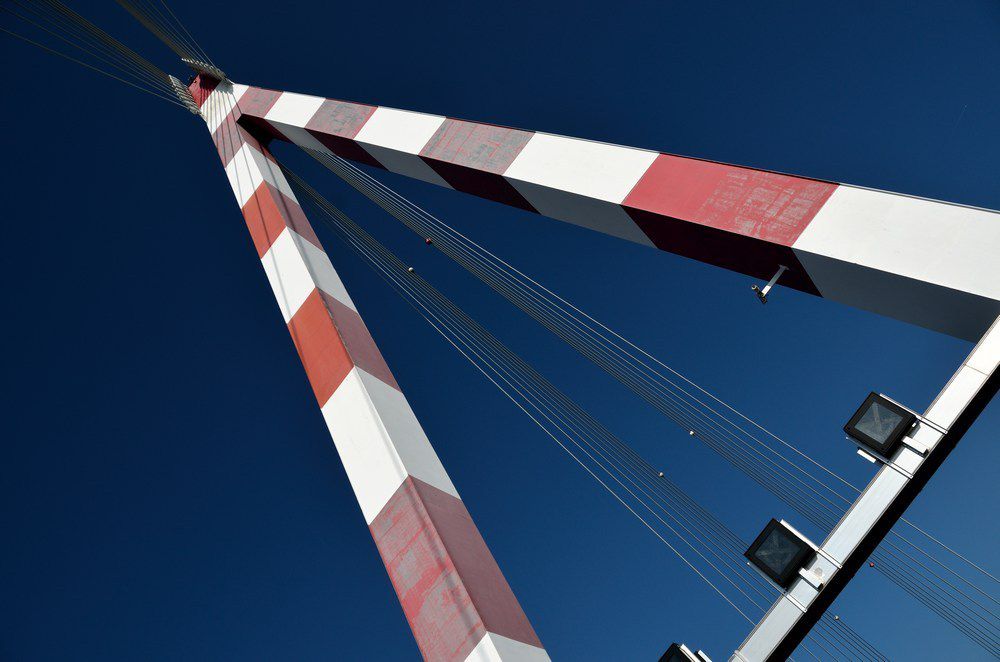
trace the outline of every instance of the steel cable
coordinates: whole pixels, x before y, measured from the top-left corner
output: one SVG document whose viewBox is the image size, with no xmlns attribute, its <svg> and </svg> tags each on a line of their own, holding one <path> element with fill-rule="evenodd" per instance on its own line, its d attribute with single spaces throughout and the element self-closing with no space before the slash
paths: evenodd
<svg viewBox="0 0 1000 662">
<path fill-rule="evenodd" d="M 489 337 L 481 327 L 471 325 L 476 324 L 456 307 L 445 305 L 442 294 L 430 295 L 424 295 L 431 298 L 416 305 L 422 306 L 425 320 L 428 314 L 434 318 L 437 324 L 431 323 L 453 344 L 462 344 L 466 350 L 462 353 L 471 361 L 469 352 L 473 353 L 478 359 L 486 364 L 486 371 L 473 361 L 485 375 L 488 370 L 494 371 L 490 381 L 496 382 L 495 376 L 511 386 L 517 387 L 519 395 L 529 398 L 530 404 L 540 414 L 564 434 L 570 431 L 574 432 L 569 437 L 577 437 L 586 443 L 588 442 L 581 433 L 588 431 L 592 435 L 590 439 L 591 443 L 599 437 L 603 437 L 606 445 L 609 439 L 615 439 L 611 432 L 606 432 L 595 434 L 595 430 L 600 430 L 600 426 L 591 417 L 574 405 L 563 396 L 558 396 L 559 392 L 530 368 L 525 372 L 523 362 L 516 361 L 514 365 L 520 365 L 521 371 L 521 380 L 526 373 L 535 384 L 528 386 L 509 371 L 513 369 L 510 364 L 498 364 L 496 356 L 503 356 L 505 361 L 510 361 L 512 355 L 494 340 L 484 342 L 483 337 Z M 367 252 L 376 250 L 370 241 L 367 243 L 357 238 L 359 228 L 351 232 L 345 232 L 344 227 L 346 217 L 342 213 L 338 214 L 339 210 L 332 210 L 326 206 L 323 211 L 339 221 L 334 227 L 348 242 L 355 249 L 370 261 L 375 260 Z M 405 280 L 399 279 L 399 273 L 404 271 L 404 266 L 396 259 L 392 269 L 382 266 L 382 275 L 395 285 L 394 289 L 403 293 L 409 293 L 410 297 L 415 297 L 413 282 L 423 283 L 422 279 L 412 277 Z M 588 453 L 588 457 L 598 463 L 604 471 L 608 471 L 608 467 L 612 466 L 626 474 L 625 468 L 620 457 L 615 465 L 615 458 L 609 457 L 611 446 L 607 445 L 600 447 L 591 445 L 591 449 L 597 453 L 602 459 L 609 461 L 607 465 L 602 463 L 592 453 Z M 716 539 L 714 543 L 707 540 L 707 544 L 723 548 L 732 545 L 733 534 L 729 533 L 729 542 L 727 543 L 725 538 L 720 538 L 715 527 L 709 527 L 704 535 L 708 536 L 714 533 Z M 456 319 L 465 325 L 465 329 L 472 328 L 480 330 L 469 337 L 467 330 L 446 325 L 450 320 L 454 325 Z M 534 395 L 542 394 L 551 399 L 548 404 L 530 399 L 533 393 L 533 389 L 541 389 L 538 391 L 534 391 Z M 821 637 L 826 637 L 828 643 L 835 642 L 842 638 L 836 633 L 820 633 Z M 568 414 L 559 415 L 560 407 L 571 416 L 577 418 L 576 422 L 571 422 L 567 425 L 567 419 L 560 417 Z M 704 509 L 687 511 L 689 516 L 694 515 L 702 518 L 707 514 Z M 725 565 L 731 569 L 740 569 L 747 570 L 746 566 L 737 562 L 735 566 L 729 562 Z M 291 173 L 288 173 L 295 184 L 301 190 L 304 183 Z M 651 476 L 655 474 L 646 462 L 643 470 L 644 476 Z M 683 508 L 688 502 L 679 500 L 674 503 L 674 508 Z M 487 350 L 498 352 L 491 359 L 483 353 Z M 671 483 L 667 483 L 667 490 L 677 490 L 676 486 Z M 717 573 L 724 575 L 716 565 L 710 564 Z M 751 598 L 750 602 L 760 608 L 760 604 Z M 306 190 L 307 195 L 316 203 L 316 199 Z M 684 526 L 685 531 L 691 533 L 692 527 Z M 545 429 L 536 416 L 531 417 Z M 634 491 L 628 490 L 632 496 L 638 498 Z M 690 545 L 682 536 L 678 536 L 681 540 Z M 722 595 L 720 590 L 712 584 L 713 588 Z M 636 484 L 632 476 L 627 479 Z M 517 402 L 508 392 L 508 397 Z M 672 548 L 677 554 L 683 558 L 676 549 Z M 679 516 L 679 511 L 675 510 L 674 514 Z M 703 560 L 708 561 L 704 556 L 700 555 Z M 671 529 L 677 536 L 677 530 Z M 489 347 L 480 343 L 486 342 Z M 606 483 L 605 488 L 611 491 Z M 627 447 L 618 442 L 619 446 Z M 649 523 L 643 522 L 650 528 Z M 451 333 L 451 338 L 446 334 Z M 741 591 L 746 598 L 746 593 Z M 707 581 L 707 577 L 701 576 Z M 860 644 L 854 644 L 856 648 Z M 623 461 L 627 463 L 627 458 Z M 762 578 L 756 576 L 758 580 Z M 443 309 L 439 307 L 444 305 Z M 737 608 L 738 611 L 743 612 Z"/>
<path fill-rule="evenodd" d="M 143 85 L 149 85 L 166 92 L 170 92 L 166 74 L 162 72 L 157 75 L 142 67 L 137 66 L 129 61 L 121 50 L 111 48 L 85 32 L 80 27 L 54 11 L 37 3 L 33 5 L 14 0 L 20 9 L 32 12 L 37 20 L 16 11 L 12 7 L 0 6 L 2 10 L 41 30 L 67 44 L 117 69 L 124 74 L 130 76 Z M 37 21 L 50 22 L 48 27 Z M 84 41 L 81 44 L 73 39 Z"/>
<path fill-rule="evenodd" d="M 572 328 L 561 327 L 535 305 L 539 296 L 537 291 L 551 292 L 528 277 L 522 278 L 536 286 L 535 291 L 515 290 L 510 284 L 512 280 L 511 273 L 523 276 L 520 272 L 494 256 L 393 191 L 338 157 L 307 150 L 312 156 L 416 232 L 433 240 L 436 247 L 537 320 L 576 349 L 617 378 L 678 424 L 693 430 L 691 419 L 679 418 L 677 406 L 671 408 L 663 398 L 671 395 L 659 397 L 648 387 L 650 381 L 620 368 L 621 364 L 631 365 L 621 360 L 616 367 L 591 346 L 584 344 L 587 338 Z M 729 452 L 714 441 L 708 430 L 700 429 L 698 436 L 721 455 L 749 475 L 758 483 L 787 502 L 818 526 L 830 529 L 841 514 L 832 499 L 819 491 L 821 487 L 831 496 L 849 504 L 844 496 L 792 462 L 785 460 L 791 468 L 775 465 L 772 469 L 763 468 L 761 463 L 769 458 L 752 447 L 749 449 L 761 458 L 756 461 L 751 457 L 749 464 L 738 459 L 739 449 Z M 884 551 L 877 556 L 879 570 L 899 584 L 903 573 L 889 571 L 888 567 L 902 555 L 928 572 L 941 583 L 936 583 L 940 591 L 943 584 L 959 594 L 960 598 L 976 604 L 987 612 L 991 611 L 969 595 L 934 572 L 889 541 L 882 545 L 895 550 L 896 554 Z M 994 631 L 988 634 L 985 641 L 980 638 L 976 641 L 988 647 L 995 646 L 996 615 L 991 613 L 987 617 L 972 611 L 953 597 L 945 595 L 944 601 L 962 611 L 964 615 L 957 616 L 959 622 L 968 617 L 980 623 L 969 624 L 981 634 L 980 625 Z M 991 596 L 911 542 L 894 533 L 893 539 L 903 542 L 973 588 L 979 593 L 995 601 Z M 791 446 L 691 382 L 657 360 L 658 363 L 683 380 L 781 443 L 787 447 Z M 798 471 L 818 486 L 803 485 L 805 478 L 791 477 L 798 491 L 779 488 L 792 470 Z M 826 514 L 804 505 L 803 492 L 812 492 L 830 512 Z M 921 600 L 937 613 L 942 614 L 942 606 L 926 591 L 915 591 L 911 588 L 908 593 L 923 596 Z M 487 271 L 488 266 L 484 253 L 503 266 L 505 272 L 498 276 Z M 852 489 L 856 489 L 814 460 L 794 448 L 796 453 Z M 918 529 L 922 533 L 978 570 L 991 577 L 980 568 L 924 532 Z M 456 247 L 473 245 L 480 255 L 463 255 Z M 722 422 L 703 416 L 701 422 L 707 421 L 717 430 Z M 956 625 L 956 618 L 945 619 L 968 635 L 969 629 Z M 733 425 L 736 430 L 746 433 L 741 427 Z M 651 374 L 664 378 L 654 370 Z M 726 417 L 722 416 L 723 421 L 732 424 Z M 556 307 L 557 315 L 563 310 Z M 425 217 L 423 223 L 417 215 Z M 556 295 L 552 295 L 556 299 L 564 301 Z M 570 304 L 566 304 L 574 310 L 578 310 Z M 433 224 L 427 222 L 428 218 L 433 220 Z M 667 380 L 672 387 L 677 385 Z"/>
</svg>

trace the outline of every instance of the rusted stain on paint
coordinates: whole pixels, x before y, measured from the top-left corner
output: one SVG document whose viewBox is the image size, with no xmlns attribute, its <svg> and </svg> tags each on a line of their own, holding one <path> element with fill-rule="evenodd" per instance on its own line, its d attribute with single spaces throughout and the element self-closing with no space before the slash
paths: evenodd
<svg viewBox="0 0 1000 662">
<path fill-rule="evenodd" d="M 446 119 L 421 151 L 421 156 L 451 163 L 498 175 L 503 174 L 531 138 L 533 133 L 499 126 Z"/>
<path fill-rule="evenodd" d="M 698 224 L 784 246 L 791 246 L 837 187 L 832 183 L 698 160 L 660 154 L 623 202 L 623 206 L 679 220 Z"/>
<path fill-rule="evenodd" d="M 245 91 L 238 101 L 239 108 L 241 112 L 259 118 L 263 118 L 271 109 L 280 97 L 283 92 L 261 88 L 251 87 Z"/>
<path fill-rule="evenodd" d="M 464 660 L 488 631 L 536 646 L 541 644 L 461 500 L 410 476 L 406 479 L 372 523 L 370 529 L 422 654 L 428 660 L 453 661 Z"/>
<path fill-rule="evenodd" d="M 237 106 L 233 111 L 233 115 L 240 126 L 257 138 L 265 145 L 273 139 L 287 141 L 286 137 L 277 129 L 263 118 L 270 111 L 283 92 L 261 88 L 251 87 L 246 90 L 238 100 Z"/>
<path fill-rule="evenodd" d="M 331 99 L 327 99 L 322 104 L 305 127 L 308 131 L 344 138 L 353 139 L 376 110 L 375 106 L 358 104 Z"/>
<path fill-rule="evenodd" d="M 330 99 L 326 99 L 306 124 L 304 128 L 331 152 L 346 159 L 381 168 L 381 164 L 353 140 L 374 113 L 378 107 Z"/>
<path fill-rule="evenodd" d="M 528 202 L 502 175 L 532 137 L 533 133 L 498 126 L 446 119 L 420 152 L 420 157 L 454 189 L 530 211 L 536 211 Z"/>
</svg>

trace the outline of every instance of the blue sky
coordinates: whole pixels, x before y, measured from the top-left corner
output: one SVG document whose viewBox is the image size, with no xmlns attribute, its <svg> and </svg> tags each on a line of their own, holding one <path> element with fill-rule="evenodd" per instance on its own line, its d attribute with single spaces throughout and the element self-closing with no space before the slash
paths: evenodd
<svg viewBox="0 0 1000 662">
<path fill-rule="evenodd" d="M 6 304 L 0 522 L 7 542 L 0 547 L 0 657 L 29 660 L 82 659 L 414 659 L 417 651 L 327 433 L 204 127 L 188 113 L 23 45 L 0 40 L 6 72 Z M 583 7 L 578 3 L 240 3 L 171 1 L 213 59 L 238 82 L 399 107 L 684 154 L 998 209 L 1000 7 L 995 2 L 633 3 Z M 655 659 L 672 639 L 684 640 L 724 660 L 747 632 L 740 619 L 468 365 L 333 236 L 320 236 L 519 599 L 555 660 Z M 965 342 L 780 288 L 763 308 L 749 290 L 748 278 L 435 187 L 386 175 L 383 180 L 858 484 L 873 472 L 844 440 L 840 428 L 869 390 L 881 390 L 917 409 L 924 408 L 970 348 Z M 435 284 L 748 540 L 771 518 L 793 514 L 557 340 L 371 205 L 290 150 L 278 150 L 317 186 Z M 998 566 L 995 485 L 1000 407 L 994 402 L 914 505 L 908 516 L 987 567 Z M 862 571 L 833 609 L 893 659 L 926 658 L 929 645 L 946 647 L 950 659 L 985 659 L 984 653 L 875 572 Z M 111 2 L 80 10 L 173 73 L 174 57 Z"/>
</svg>

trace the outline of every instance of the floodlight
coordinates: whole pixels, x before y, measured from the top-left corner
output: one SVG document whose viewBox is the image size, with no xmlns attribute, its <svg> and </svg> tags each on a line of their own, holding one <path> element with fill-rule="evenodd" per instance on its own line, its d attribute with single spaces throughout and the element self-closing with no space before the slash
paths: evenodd
<svg viewBox="0 0 1000 662">
<path fill-rule="evenodd" d="M 849 437 L 885 458 L 890 458 L 903 438 L 912 428 L 917 419 L 913 413 L 879 394 L 872 391 L 844 428 Z"/>
<path fill-rule="evenodd" d="M 763 573 L 781 587 L 787 590 L 799 571 L 815 556 L 815 551 L 809 543 L 783 523 L 772 519 L 745 553 L 746 558 Z"/>
</svg>

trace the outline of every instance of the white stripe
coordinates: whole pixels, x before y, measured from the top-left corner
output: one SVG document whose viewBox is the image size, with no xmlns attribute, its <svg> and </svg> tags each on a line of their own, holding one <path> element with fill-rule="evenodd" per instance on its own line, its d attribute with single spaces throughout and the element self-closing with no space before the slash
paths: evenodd
<svg viewBox="0 0 1000 662">
<path fill-rule="evenodd" d="M 319 288 L 356 312 L 355 307 L 326 253 L 289 228 L 285 228 L 261 259 L 262 264 L 286 324 L 292 318 L 314 289 Z"/>
<path fill-rule="evenodd" d="M 617 204 L 621 203 L 657 157 L 657 152 L 642 150 L 548 134 L 535 133 L 504 173 L 509 180 L 518 180 Z"/>
<path fill-rule="evenodd" d="M 245 142 L 226 166 L 226 173 L 241 209 L 253 195 L 257 188 L 265 180 L 292 200 L 297 200 L 289 184 L 276 164 L 269 160 L 258 150 Z"/>
<path fill-rule="evenodd" d="M 208 126 L 209 132 L 214 134 L 223 121 L 235 107 L 239 100 L 249 88 L 244 85 L 237 85 L 223 81 L 211 92 L 201 107 L 201 112 Z"/>
<path fill-rule="evenodd" d="M 295 126 L 274 121 L 269 121 L 270 124 L 293 143 L 302 148 L 315 150 L 325 154 L 332 154 L 318 139 L 305 129 Z"/>
<path fill-rule="evenodd" d="M 287 92 L 283 92 L 274 104 L 266 114 L 264 120 L 278 122 L 291 126 L 305 127 L 326 99 L 325 98 Z"/>
<path fill-rule="evenodd" d="M 277 112 L 273 109 L 267 113 L 265 120 L 293 143 L 301 148 L 314 150 L 327 155 L 333 154 L 314 135 L 304 128 L 325 100 L 323 98 L 287 93 L 283 93 L 276 104 Z M 284 106 L 278 107 L 286 97 L 292 97 L 292 102 L 287 102 Z"/>
<path fill-rule="evenodd" d="M 842 185 L 835 191 L 793 245 L 796 252 L 806 252 L 839 260 L 994 299 L 1000 301 L 1000 213 Z M 817 282 L 817 287 L 823 292 L 825 283 Z"/>
<path fill-rule="evenodd" d="M 457 497 L 457 492 L 405 398 L 399 391 L 355 366 L 322 408 L 322 412 L 366 520 L 370 524 L 408 476 L 413 476 Z"/>
<path fill-rule="evenodd" d="M 356 142 L 368 145 L 373 145 L 414 155 L 420 152 L 444 121 L 445 117 L 382 107 L 378 107 L 355 137 Z"/>
<path fill-rule="evenodd" d="M 389 171 L 448 188 L 451 186 L 417 155 L 421 151 L 445 120 L 442 116 L 431 115 L 383 107 L 379 107 L 366 122 L 357 135 L 355 139 L 374 159 Z"/>
<path fill-rule="evenodd" d="M 519 180 L 508 180 L 515 189 L 542 215 L 641 244 L 653 248 L 654 244 L 620 205 L 589 197 Z"/>
<path fill-rule="evenodd" d="M 469 662 L 547 662 L 550 658 L 544 649 L 488 632 L 464 661 Z"/>
<path fill-rule="evenodd" d="M 270 110 L 265 114 L 265 120 L 271 124 L 291 141 L 301 147 L 328 152 L 322 144 L 304 128 L 324 103 L 325 98 L 285 92 L 284 91 Z"/>
<path fill-rule="evenodd" d="M 1000 312 L 1000 213 L 842 185 L 832 195 L 792 246 L 797 258 L 823 297 L 969 340 L 976 341 Z"/>
<path fill-rule="evenodd" d="M 403 152 L 392 149 L 367 144 L 362 147 L 379 163 L 387 170 L 392 172 L 447 188 L 452 188 L 442 177 L 417 155 Z"/>
</svg>

